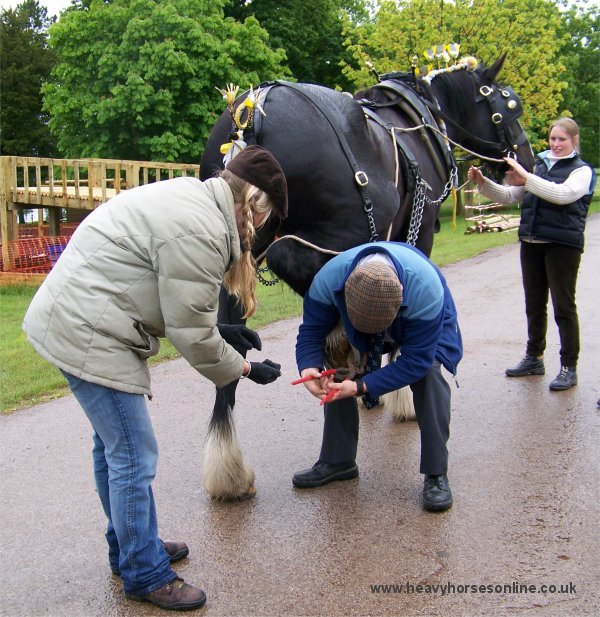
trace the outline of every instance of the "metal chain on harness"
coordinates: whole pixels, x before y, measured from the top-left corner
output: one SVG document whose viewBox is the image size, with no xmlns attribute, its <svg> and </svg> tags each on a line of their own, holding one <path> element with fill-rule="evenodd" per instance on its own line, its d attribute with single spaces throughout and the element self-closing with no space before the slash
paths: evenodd
<svg viewBox="0 0 600 617">
<path fill-rule="evenodd" d="M 268 279 L 264 278 L 263 274 L 271 271 L 268 266 L 263 267 L 257 267 L 256 270 L 257 278 L 260 283 L 268 287 L 273 286 L 280 282 L 280 278 Z"/>
<path fill-rule="evenodd" d="M 370 233 L 370 237 L 369 242 L 376 242 L 379 236 L 378 235 L 374 218 L 372 211 L 373 211 L 372 203 L 369 205 L 364 204 L 364 210 L 367 216 L 368 224 Z"/>
<path fill-rule="evenodd" d="M 451 170 L 449 178 L 443 189 L 441 196 L 436 200 L 427 199 L 426 190 L 427 184 L 418 171 L 416 171 L 416 186 L 406 243 L 415 246 L 417 241 L 422 221 L 424 209 L 426 204 L 430 207 L 436 207 L 444 201 L 449 193 L 458 181 L 458 169 L 454 166 Z"/>
</svg>

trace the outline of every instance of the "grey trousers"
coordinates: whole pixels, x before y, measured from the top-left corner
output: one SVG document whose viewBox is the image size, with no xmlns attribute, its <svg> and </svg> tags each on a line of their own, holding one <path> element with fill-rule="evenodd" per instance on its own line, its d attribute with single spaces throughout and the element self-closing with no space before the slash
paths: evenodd
<svg viewBox="0 0 600 617">
<path fill-rule="evenodd" d="M 428 475 L 447 474 L 448 460 L 447 442 L 450 434 L 449 429 L 451 411 L 450 396 L 450 387 L 442 375 L 440 362 L 435 361 L 431 369 L 422 379 L 411 386 L 415 411 L 421 434 L 421 450 L 420 473 Z M 359 429 L 359 419 L 357 399 L 351 398 L 324 405 L 324 425 L 322 445 L 319 461 L 334 464 L 356 460 Z"/>
</svg>

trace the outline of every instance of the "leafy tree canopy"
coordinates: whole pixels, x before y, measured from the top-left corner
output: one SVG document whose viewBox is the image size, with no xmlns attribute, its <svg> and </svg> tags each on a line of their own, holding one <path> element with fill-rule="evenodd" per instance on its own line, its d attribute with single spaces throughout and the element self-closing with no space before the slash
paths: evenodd
<svg viewBox="0 0 600 617">
<path fill-rule="evenodd" d="M 409 70 L 412 58 L 416 53 L 419 57 L 418 65 L 428 64 L 422 52 L 438 44 L 459 43 L 461 56 L 471 55 L 489 65 L 503 53 L 507 51 L 507 60 L 499 77 L 501 82 L 512 86 L 524 102 L 523 126 L 527 131 L 534 150 L 546 149 L 549 124 L 558 116 L 563 93 L 567 87 L 565 63 L 558 52 L 568 42 L 568 36 L 563 27 L 564 17 L 554 0 L 463 0 L 447 1 L 433 0 L 383 0 L 373 22 L 357 28 L 347 29 L 347 44 L 353 55 L 353 61 L 345 65 L 344 72 L 357 88 L 373 83 L 366 62 L 371 61 L 378 72 Z"/>
<path fill-rule="evenodd" d="M 344 15 L 351 24 L 365 21 L 368 17 L 368 2 L 364 0 L 281 0 L 277 2 L 270 0 L 231 0 L 225 10 L 226 14 L 242 21 L 249 16 L 253 15 L 268 32 L 273 46 L 285 50 L 291 72 L 298 81 L 317 83 L 331 87 L 347 88 L 350 84 L 347 78 L 342 74 L 341 62 L 350 58 L 344 48 L 343 40 Z"/>
<path fill-rule="evenodd" d="M 571 115 L 578 122 L 581 132 L 581 152 L 583 159 L 596 167 L 600 166 L 599 106 L 600 102 L 600 8 L 596 5 L 589 5 L 585 2 L 578 2 L 574 7 L 571 2 L 566 14 L 562 29 L 566 35 L 565 43 L 559 53 L 567 68 L 565 79 L 569 85 L 563 93 L 563 101 L 561 107 L 563 113 Z"/>
<path fill-rule="evenodd" d="M 52 156 L 55 152 L 54 141 L 48 128 L 48 116 L 42 112 L 42 96 L 40 90 L 42 83 L 49 77 L 54 61 L 54 54 L 47 44 L 47 31 L 53 20 L 48 17 L 46 8 L 42 7 L 36 0 L 26 0 L 13 9 L 1 9 L 0 14 L 0 153 L 7 155 Z"/>
<path fill-rule="evenodd" d="M 75 157 L 95 157 L 188 162 L 198 160 L 210 129 L 224 108 L 224 103 L 216 88 L 231 82 L 246 87 L 264 80 L 290 76 L 283 64 L 286 55 L 280 50 L 271 50 L 267 33 L 252 16 L 242 24 L 224 16 L 224 0 L 83 0 L 61 15 L 61 19 L 50 28 L 50 42 L 59 59 L 52 73 L 52 80 L 44 89 L 45 108 L 51 113 L 50 127 L 58 139 L 60 149 L 65 155 Z"/>
</svg>

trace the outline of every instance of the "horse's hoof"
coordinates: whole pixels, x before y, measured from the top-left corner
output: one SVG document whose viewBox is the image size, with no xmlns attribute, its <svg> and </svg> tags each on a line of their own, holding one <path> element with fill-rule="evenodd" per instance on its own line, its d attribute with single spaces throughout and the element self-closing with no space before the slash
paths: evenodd
<svg viewBox="0 0 600 617">
<path fill-rule="evenodd" d="M 240 495 L 239 495 L 234 498 L 235 501 L 244 501 L 253 498 L 256 494 L 256 488 L 252 485 L 247 489 L 248 490 Z"/>
<path fill-rule="evenodd" d="M 246 491 L 240 494 L 236 495 L 218 496 L 219 495 L 212 496 L 213 500 L 223 502 L 239 502 L 247 500 L 253 498 L 256 494 L 256 489 L 252 484 Z"/>
</svg>

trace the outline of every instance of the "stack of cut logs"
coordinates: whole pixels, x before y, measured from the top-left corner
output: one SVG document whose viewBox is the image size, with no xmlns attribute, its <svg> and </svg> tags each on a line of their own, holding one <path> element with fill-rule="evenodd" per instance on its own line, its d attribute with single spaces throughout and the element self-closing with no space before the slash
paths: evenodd
<svg viewBox="0 0 600 617">
<path fill-rule="evenodd" d="M 512 206 L 495 202 L 482 204 L 473 204 L 473 195 L 479 193 L 474 189 L 465 189 L 466 199 L 465 210 L 476 210 L 479 214 L 465 218 L 468 224 L 464 234 L 483 233 L 512 231 L 518 228 L 520 220 L 520 214 L 502 213 L 498 210 L 505 210 Z"/>
<path fill-rule="evenodd" d="M 483 215 L 467 218 L 466 220 L 472 223 L 465 229 L 465 234 L 497 232 L 502 232 L 515 230 L 519 227 L 520 216 L 516 214 L 490 214 L 488 215 Z"/>
</svg>

